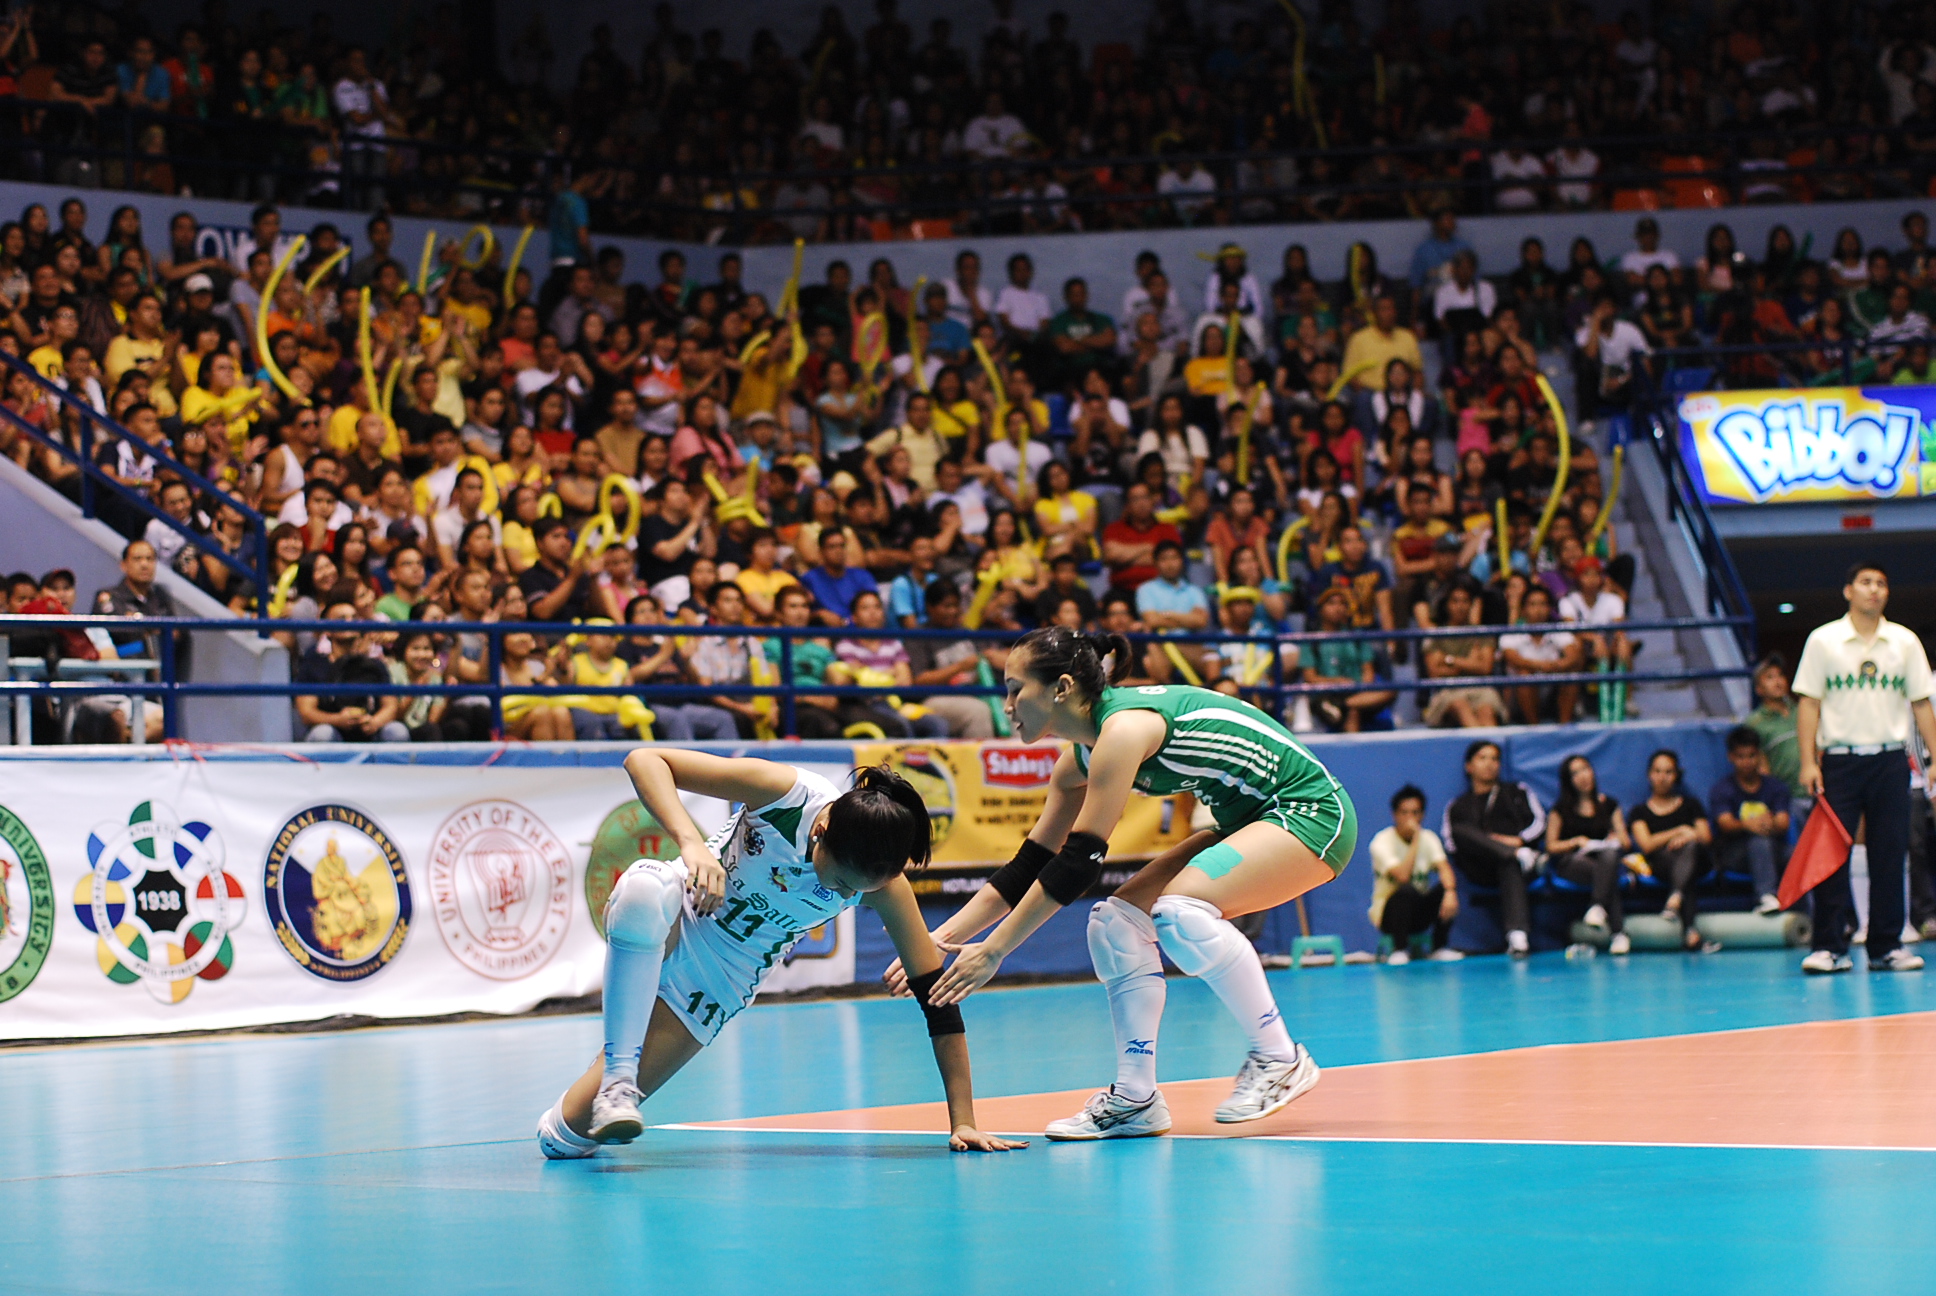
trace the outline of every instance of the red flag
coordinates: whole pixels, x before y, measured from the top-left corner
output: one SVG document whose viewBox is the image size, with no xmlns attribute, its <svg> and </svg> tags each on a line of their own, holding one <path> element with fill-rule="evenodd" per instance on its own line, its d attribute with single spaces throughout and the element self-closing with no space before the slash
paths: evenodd
<svg viewBox="0 0 1936 1296">
<path fill-rule="evenodd" d="M 1779 889 L 1778 900 L 1784 910 L 1794 905 L 1807 893 L 1846 864 L 1852 842 L 1851 835 L 1836 816 L 1825 797 L 1816 798 L 1813 810 L 1792 854 Z"/>
</svg>

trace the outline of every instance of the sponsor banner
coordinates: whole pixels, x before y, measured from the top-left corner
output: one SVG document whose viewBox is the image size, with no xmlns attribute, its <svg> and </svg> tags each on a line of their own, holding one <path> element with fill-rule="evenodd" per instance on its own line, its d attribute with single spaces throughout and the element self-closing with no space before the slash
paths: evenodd
<svg viewBox="0 0 1936 1296">
<path fill-rule="evenodd" d="M 1936 495 L 1936 386 L 1886 386 L 1710 392 L 1688 396 L 1679 407 L 1683 459 L 1694 469 L 1705 499 L 1716 504 L 1788 503 L 1821 501 L 1862 502 Z"/>
<path fill-rule="evenodd" d="M 1055 762 L 1067 745 L 1056 743 L 1025 744 L 999 741 L 857 744 L 854 757 L 859 764 L 887 764 L 908 779 L 922 794 L 929 807 L 934 837 L 934 863 L 939 866 L 993 866 L 1010 860 L 1042 812 Z M 1132 796 L 1110 841 L 1111 858 L 1149 858 L 1189 836 L 1188 813 L 1180 813 L 1175 799 Z"/>
<path fill-rule="evenodd" d="M 602 907 L 614 878 L 635 859 L 671 855 L 671 842 L 638 804 L 618 767 L 322 764 L 291 755 L 224 761 L 9 760 L 0 801 L 0 1039 L 58 1038 L 235 1028 L 349 1015 L 405 1019 L 468 1012 L 510 1013 L 599 990 L 603 971 Z M 855 974 L 852 912 L 808 934 L 761 988 L 776 991 L 851 982 Z M 689 795 L 687 808 L 708 833 L 727 821 L 728 805 Z M 847 765 L 803 765 L 844 787 Z"/>
</svg>

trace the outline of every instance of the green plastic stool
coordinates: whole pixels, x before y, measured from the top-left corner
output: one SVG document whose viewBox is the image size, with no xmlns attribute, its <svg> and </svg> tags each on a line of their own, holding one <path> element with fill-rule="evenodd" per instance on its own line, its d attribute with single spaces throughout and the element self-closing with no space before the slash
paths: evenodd
<svg viewBox="0 0 1936 1296">
<path fill-rule="evenodd" d="M 1333 962 L 1329 965 L 1341 970 L 1345 965 L 1344 957 L 1345 953 L 1342 939 L 1334 935 L 1322 936 L 1300 936 L 1293 939 L 1290 966 L 1293 971 L 1301 968 L 1306 954 L 1325 953 L 1331 955 Z"/>
</svg>

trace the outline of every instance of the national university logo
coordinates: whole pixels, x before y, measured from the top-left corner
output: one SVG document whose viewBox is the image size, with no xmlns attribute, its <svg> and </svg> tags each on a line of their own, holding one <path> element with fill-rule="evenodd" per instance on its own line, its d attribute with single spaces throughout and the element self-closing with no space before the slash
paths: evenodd
<svg viewBox="0 0 1936 1296">
<path fill-rule="evenodd" d="M 490 799 L 465 806 L 446 819 L 433 838 L 430 859 L 431 898 L 438 927 L 453 955 L 469 969 L 492 979 L 511 980 L 528 975 L 546 964 L 564 942 L 571 919 L 572 865 L 568 850 L 544 822 L 519 803 Z"/>
<path fill-rule="evenodd" d="M 135 807 L 125 824 L 111 822 L 96 827 L 86 840 L 91 872 L 80 880 L 73 894 L 74 911 L 81 924 L 96 935 L 97 964 L 110 980 L 120 984 L 140 983 L 162 1004 L 178 1003 L 189 995 L 196 980 L 215 981 L 228 974 L 235 960 L 230 934 L 244 917 L 244 892 L 226 871 L 222 839 L 203 821 L 180 822 L 167 804 L 146 800 Z"/>
<path fill-rule="evenodd" d="M 53 935 L 55 904 L 51 875 L 44 852 L 23 821 L 5 807 L 0 807 L 0 1003 L 21 994 L 33 981 L 48 957 Z"/>
<path fill-rule="evenodd" d="M 407 937 L 412 913 L 411 889 L 403 856 L 381 825 L 363 812 L 340 804 L 310 806 L 291 817 L 275 835 L 264 867 L 264 900 L 277 940 L 301 968 L 320 979 L 343 982 L 360 980 L 381 970 L 399 953 Z"/>
</svg>

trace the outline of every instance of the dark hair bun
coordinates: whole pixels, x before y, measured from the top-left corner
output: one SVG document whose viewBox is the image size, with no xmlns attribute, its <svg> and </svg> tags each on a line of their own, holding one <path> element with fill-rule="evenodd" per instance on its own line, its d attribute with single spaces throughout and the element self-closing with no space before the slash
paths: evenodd
<svg viewBox="0 0 1936 1296">
<path fill-rule="evenodd" d="M 886 881 L 910 868 L 924 868 L 932 855 L 932 830 L 928 807 L 918 791 L 904 778 L 885 765 L 856 768 L 852 789 L 834 801 L 829 811 L 828 827 L 823 839 L 830 850 L 844 863 L 876 882 Z"/>
</svg>

